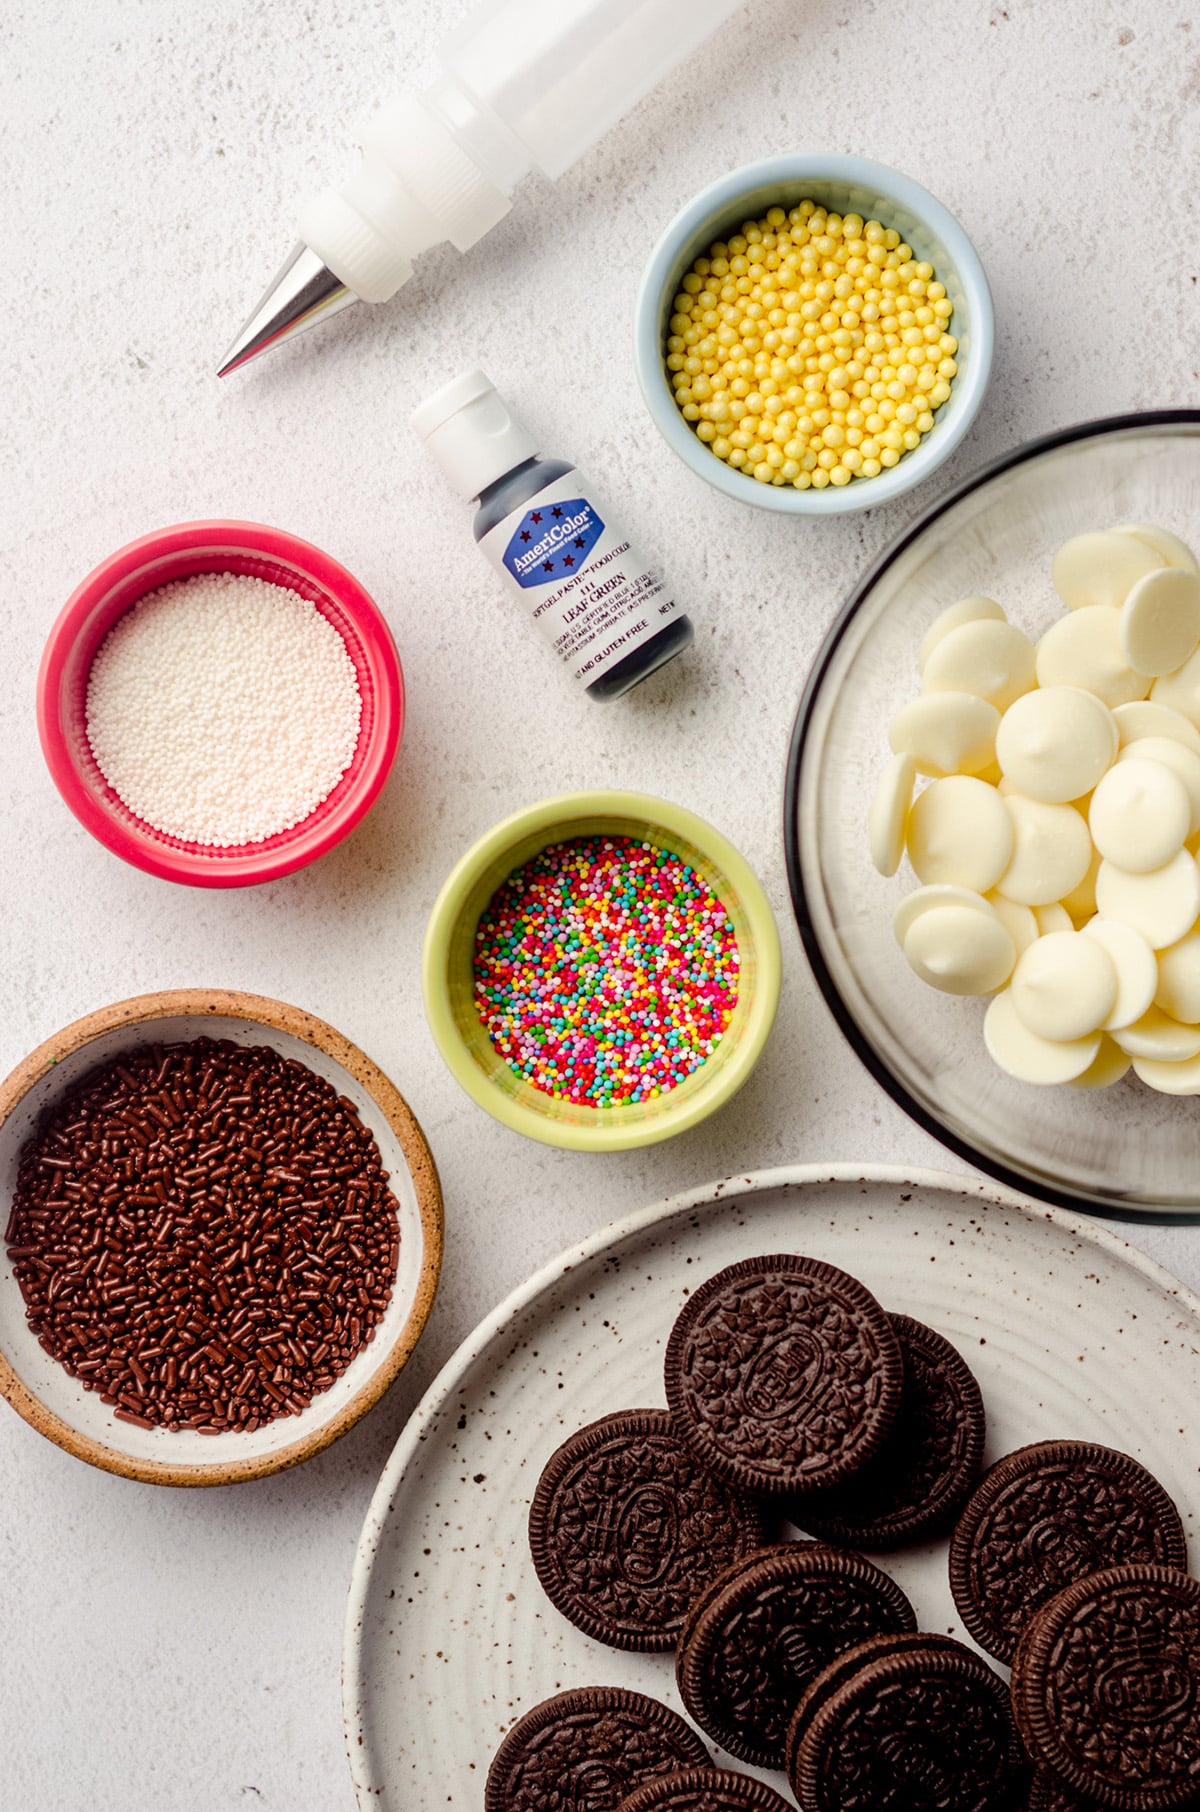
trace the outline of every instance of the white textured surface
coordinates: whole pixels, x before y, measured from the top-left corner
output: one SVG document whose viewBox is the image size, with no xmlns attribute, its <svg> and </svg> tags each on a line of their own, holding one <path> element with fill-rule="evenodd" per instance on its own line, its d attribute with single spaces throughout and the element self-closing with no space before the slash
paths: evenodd
<svg viewBox="0 0 1200 1812">
<path fill-rule="evenodd" d="M 727 1172 L 813 1158 L 947 1161 L 868 1082 L 817 998 L 787 913 L 779 814 L 787 734 L 808 662 L 837 603 L 870 557 L 943 485 L 1019 439 L 1096 413 L 1196 401 L 1194 185 L 1200 105 L 1200 32 L 1181 3 L 933 0 L 919 10 L 871 0 L 759 0 L 555 189 L 531 182 L 512 215 L 466 258 L 438 252 L 386 309 L 361 310 L 223 386 L 211 371 L 289 242 L 293 200 L 348 166 L 353 122 L 419 65 L 463 7 L 434 0 L 325 0 L 301 9 L 252 0 L 10 0 L 0 21 L 0 201 L 7 265 L 0 498 L 0 793 L 4 846 L 0 940 L 0 1070 L 84 1009 L 147 988 L 207 982 L 267 991 L 323 1014 L 366 1048 L 408 1094 L 443 1167 L 449 1239 L 444 1289 L 410 1374 L 348 1440 L 297 1473 L 230 1493 L 168 1494 L 88 1472 L 6 1413 L 0 1416 L 0 1623 L 6 1638 L 0 1806 L 218 1812 L 249 1806 L 351 1812 L 336 1690 L 341 1617 L 354 1541 L 376 1475 L 419 1390 L 478 1316 L 547 1256 L 616 1214 Z M 407 733 L 390 787 L 359 832 L 318 866 L 265 890 L 219 895 L 177 889 L 128 869 L 91 842 L 57 799 L 37 751 L 31 696 L 44 631 L 79 577 L 117 545 L 153 526 L 208 514 L 272 521 L 324 545 L 362 579 L 393 623 L 411 694 Z M 1000 332 L 993 385 L 974 433 L 925 493 L 864 515 L 810 526 L 756 513 L 712 493 L 670 458 L 640 408 L 630 358 L 631 303 L 658 229 L 697 188 L 737 163 L 789 145 L 860 152 L 903 167 L 958 212 L 990 271 Z M 438 883 L 466 844 L 511 806 L 594 782 L 663 791 L 714 820 L 758 867 L 782 921 L 786 973 L 779 1027 L 757 1075 L 725 1117 L 667 1147 L 597 1162 L 526 1145 L 469 1107 L 440 1067 L 420 1015 L 416 953 Z M 404 424 L 414 401 L 479 359 L 547 446 L 591 468 L 689 601 L 699 633 L 694 652 L 621 705 L 593 707 L 559 678 L 471 545 L 468 510 L 449 495 Z M 1200 1282 L 1200 1231 L 1178 1227 L 1133 1236 L 1192 1283 Z"/>
</svg>

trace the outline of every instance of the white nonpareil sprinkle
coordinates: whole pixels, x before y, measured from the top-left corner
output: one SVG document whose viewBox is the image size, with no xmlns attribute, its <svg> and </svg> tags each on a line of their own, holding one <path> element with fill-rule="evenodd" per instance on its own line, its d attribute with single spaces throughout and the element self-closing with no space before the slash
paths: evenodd
<svg viewBox="0 0 1200 1812">
<path fill-rule="evenodd" d="M 132 813 L 161 832 L 201 845 L 220 848 L 260 842 L 302 821 L 328 796 L 352 760 L 359 733 L 361 702 L 355 671 L 341 636 L 315 606 L 288 588 L 236 573 L 216 573 L 171 583 L 145 596 L 117 622 L 100 647 L 89 672 L 86 711 L 88 740 L 102 775 Z"/>
</svg>

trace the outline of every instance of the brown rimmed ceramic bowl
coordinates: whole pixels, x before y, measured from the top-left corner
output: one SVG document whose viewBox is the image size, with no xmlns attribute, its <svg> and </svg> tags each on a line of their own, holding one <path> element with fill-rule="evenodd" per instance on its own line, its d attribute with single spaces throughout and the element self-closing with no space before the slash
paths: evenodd
<svg viewBox="0 0 1200 1812">
<path fill-rule="evenodd" d="M 112 1409 L 45 1352 L 27 1326 L 24 1301 L 6 1254 L 0 1243 L 0 1391 L 25 1420 L 60 1447 L 95 1466 L 142 1482 L 181 1486 L 223 1485 L 263 1477 L 308 1459 L 344 1434 L 379 1400 L 410 1357 L 429 1315 L 440 1272 L 443 1238 L 442 1198 L 435 1162 L 420 1127 L 398 1090 L 368 1057 L 334 1028 L 303 1010 L 260 996 L 217 989 L 188 989 L 140 996 L 100 1009 L 64 1028 L 26 1057 L 0 1086 L 0 1198 L 6 1223 L 15 1186 L 19 1154 L 40 1113 L 86 1072 L 131 1047 L 150 1042 L 172 1043 L 207 1036 L 245 1045 L 266 1045 L 303 1063 L 351 1101 L 378 1144 L 400 1212 L 399 1258 L 391 1300 L 374 1337 L 339 1378 L 301 1413 L 277 1419 L 250 1433 L 238 1431 L 207 1435 L 185 1430 L 145 1429 L 115 1419 Z"/>
</svg>

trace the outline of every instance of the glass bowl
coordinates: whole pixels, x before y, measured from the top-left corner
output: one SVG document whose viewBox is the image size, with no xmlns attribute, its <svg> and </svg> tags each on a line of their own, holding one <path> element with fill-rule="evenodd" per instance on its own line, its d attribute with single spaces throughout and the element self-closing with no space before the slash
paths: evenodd
<svg viewBox="0 0 1200 1812">
<path fill-rule="evenodd" d="M 906 1112 L 958 1154 L 1008 1184 L 1070 1207 L 1119 1213 L 1182 1214 L 1200 1212 L 1200 1104 L 1154 1093 L 1132 1077 L 1101 1091 L 1029 1086 L 1009 1078 L 990 1061 L 981 1036 L 985 1002 L 939 995 L 913 976 L 890 930 L 894 909 L 914 880 L 878 875 L 868 853 L 865 812 L 889 752 L 885 729 L 895 709 L 918 694 L 917 648 L 933 617 L 958 598 L 979 592 L 998 599 L 1014 622 L 1036 639 L 1063 611 L 1050 582 L 1050 559 L 1060 543 L 1076 533 L 1126 522 L 1156 523 L 1200 543 L 1200 412 L 1183 409 L 1094 421 L 1032 442 L 988 465 L 925 514 L 886 551 L 850 596 L 819 653 L 795 722 L 786 782 L 785 822 L 789 883 L 797 922 L 819 985 L 840 1026 L 869 1070 Z"/>
</svg>

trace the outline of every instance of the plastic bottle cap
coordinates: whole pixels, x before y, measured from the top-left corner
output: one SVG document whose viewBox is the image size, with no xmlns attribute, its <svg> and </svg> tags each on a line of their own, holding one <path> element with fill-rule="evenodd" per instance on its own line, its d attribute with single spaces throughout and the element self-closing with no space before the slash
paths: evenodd
<svg viewBox="0 0 1200 1812">
<path fill-rule="evenodd" d="M 339 187 L 328 187 L 307 202 L 298 221 L 302 239 L 353 292 L 367 302 L 384 302 L 412 275 L 412 258 L 446 239 L 462 252 L 468 249 L 510 210 L 510 191 L 496 180 L 499 162 L 490 137 L 486 151 L 462 141 L 463 117 L 459 117 L 457 131 L 444 114 L 459 100 L 458 115 L 469 119 L 479 110 L 444 77 L 424 94 L 404 96 L 371 120 L 364 138 L 364 155 L 354 173 Z M 511 181 L 521 174 L 520 164 L 510 161 L 505 175 Z"/>
<path fill-rule="evenodd" d="M 538 453 L 538 447 L 524 426 L 512 414 L 485 374 L 475 367 L 447 383 L 414 410 L 409 420 L 453 488 L 465 499 L 476 498 L 493 482 Z"/>
</svg>

